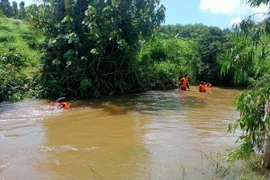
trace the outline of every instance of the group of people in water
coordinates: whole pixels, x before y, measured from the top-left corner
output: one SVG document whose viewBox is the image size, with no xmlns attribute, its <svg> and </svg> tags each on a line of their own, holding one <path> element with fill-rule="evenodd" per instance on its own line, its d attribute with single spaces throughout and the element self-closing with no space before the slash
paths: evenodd
<svg viewBox="0 0 270 180">
<path fill-rule="evenodd" d="M 208 82 L 205 82 L 201 81 L 199 87 L 199 92 L 206 92 L 207 87 L 208 88 L 211 88 L 212 86 L 212 84 Z"/>
<path fill-rule="evenodd" d="M 187 89 L 190 90 L 189 86 L 188 75 L 186 74 L 181 78 L 179 79 L 180 83 L 179 84 L 179 89 L 183 91 L 186 91 Z M 212 86 L 212 84 L 208 82 L 201 81 L 199 85 L 199 92 L 206 92 L 207 87 L 208 88 L 211 88 Z"/>
<path fill-rule="evenodd" d="M 69 109 L 70 106 L 65 97 L 59 97 L 55 102 L 51 102 L 50 105 L 50 107 L 53 107 L 59 109 Z M 179 78 L 180 83 L 179 84 L 179 89 L 183 91 L 190 90 L 188 78 L 188 75 L 186 74 L 181 78 Z M 212 84 L 207 82 L 201 81 L 199 85 L 199 92 L 206 92 L 206 89 L 212 87 Z"/>
</svg>

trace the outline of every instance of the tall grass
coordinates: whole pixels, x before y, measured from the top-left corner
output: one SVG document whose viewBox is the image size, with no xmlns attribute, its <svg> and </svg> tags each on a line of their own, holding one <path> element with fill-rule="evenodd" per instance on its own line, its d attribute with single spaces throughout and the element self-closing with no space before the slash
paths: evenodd
<svg viewBox="0 0 270 180">
<path fill-rule="evenodd" d="M 42 55 L 37 46 L 43 39 L 42 40 L 43 37 L 37 32 L 32 31 L 29 27 L 27 23 L 27 22 L 19 20 L 8 18 L 0 18 L 0 55 L 8 51 L 10 47 L 15 47 L 17 51 L 25 57 L 27 61 L 28 66 L 32 68 L 28 68 L 24 69 L 29 73 L 32 74 L 34 69 L 39 67 L 41 54 Z"/>
<path fill-rule="evenodd" d="M 0 83 L 0 101 L 10 100 L 15 101 L 22 99 L 29 87 L 35 74 L 40 71 L 40 58 L 42 54 L 40 49 L 40 45 L 42 41 L 42 36 L 37 32 L 32 31 L 26 22 L 19 20 L 7 18 L 0 18 Z"/>
<path fill-rule="evenodd" d="M 255 162 L 253 161 L 248 162 L 236 161 L 226 161 L 224 157 L 226 156 L 219 154 L 212 155 L 214 154 L 210 153 L 208 154 L 201 152 L 201 158 L 202 162 L 205 158 L 209 163 L 209 171 L 212 173 L 208 179 L 229 180 L 262 180 L 266 179 L 265 175 L 266 174 L 261 171 L 254 171 L 254 170 L 250 165 Z"/>
</svg>

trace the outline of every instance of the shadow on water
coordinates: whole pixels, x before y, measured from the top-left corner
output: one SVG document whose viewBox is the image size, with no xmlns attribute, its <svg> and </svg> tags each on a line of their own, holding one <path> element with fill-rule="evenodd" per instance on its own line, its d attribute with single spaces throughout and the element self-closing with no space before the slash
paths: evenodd
<svg viewBox="0 0 270 180">
<path fill-rule="evenodd" d="M 201 96 L 195 96 L 191 94 L 187 95 L 187 93 L 182 93 L 177 90 L 172 90 L 170 91 L 150 91 L 145 93 L 124 95 L 117 95 L 113 96 L 103 97 L 97 100 L 87 101 L 75 101 L 71 102 L 73 108 L 77 109 L 75 108 L 90 107 L 94 109 L 102 109 L 112 115 L 123 114 L 127 113 L 131 111 L 134 111 L 146 114 L 155 114 L 160 111 L 181 111 L 181 108 L 185 107 L 196 108 L 203 108 L 205 105 L 205 98 Z"/>
<path fill-rule="evenodd" d="M 81 108 L 82 106 L 89 107 L 89 106 L 94 109 L 101 109 L 115 115 L 119 114 L 123 114 L 132 111 L 136 111 L 141 113 L 150 114 L 162 110 L 179 110 L 179 106 L 184 106 L 186 105 L 191 107 L 195 106 L 203 101 L 200 97 L 192 96 L 184 97 L 178 95 L 178 90 L 174 90 L 170 91 L 149 91 L 145 93 L 136 94 L 122 95 L 109 96 L 100 98 L 98 100 L 86 101 L 75 101 L 71 102 L 73 108 Z"/>
</svg>

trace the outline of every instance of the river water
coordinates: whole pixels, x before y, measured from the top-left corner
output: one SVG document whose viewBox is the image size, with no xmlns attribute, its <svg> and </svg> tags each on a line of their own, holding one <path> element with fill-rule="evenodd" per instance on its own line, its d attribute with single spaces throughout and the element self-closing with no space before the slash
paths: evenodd
<svg viewBox="0 0 270 180">
<path fill-rule="evenodd" d="M 233 105 L 234 99 L 242 91 L 232 89 L 218 88 L 213 87 L 206 93 L 199 93 L 196 87 L 191 87 L 192 91 L 179 92 L 178 90 L 149 92 L 138 94 L 108 97 L 90 101 L 70 101 L 71 108 L 67 110 L 55 110 L 48 108 L 49 102 L 44 100 L 27 99 L 17 103 L 0 103 L 0 179 L 12 180 L 17 179 L 37 179 L 41 180 L 78 179 L 129 180 L 164 180 L 185 179 L 198 180 L 211 178 L 215 176 L 211 170 L 204 154 L 213 155 L 217 153 L 224 153 L 226 149 L 233 147 L 236 139 L 234 135 L 226 133 L 228 124 L 234 122 L 238 117 L 238 113 Z"/>
</svg>

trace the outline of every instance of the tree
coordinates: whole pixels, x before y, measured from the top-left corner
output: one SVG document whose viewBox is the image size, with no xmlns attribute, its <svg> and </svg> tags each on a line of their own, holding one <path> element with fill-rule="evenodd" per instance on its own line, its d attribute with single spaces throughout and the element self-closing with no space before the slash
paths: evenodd
<svg viewBox="0 0 270 180">
<path fill-rule="evenodd" d="M 233 67 L 236 72 L 235 77 L 236 80 L 240 78 L 244 74 L 250 77 L 249 71 L 252 71 L 252 76 L 254 80 L 252 86 L 250 86 L 248 90 L 242 93 L 237 99 L 236 104 L 241 116 L 234 124 L 229 126 L 229 131 L 232 132 L 239 128 L 243 131 L 243 135 L 239 139 L 240 144 L 239 147 L 231 152 L 230 156 L 236 159 L 242 158 L 247 159 L 253 154 L 259 152 L 264 152 L 264 165 L 269 168 L 270 166 L 270 148 L 269 144 L 270 140 L 269 127 L 270 123 L 269 112 L 270 86 L 270 80 L 269 82 L 270 74 L 269 51 L 267 47 L 270 41 L 268 32 L 267 31 L 267 27 L 269 27 L 269 11 L 263 22 L 257 23 L 252 22 L 250 17 L 242 21 L 237 28 L 238 40 L 236 41 L 236 45 L 231 54 L 233 58 L 229 59 L 230 63 L 226 63 L 227 71 Z M 248 0 L 245 2 L 250 3 L 251 7 L 256 7 L 262 4 L 269 5 L 270 0 Z"/>
<path fill-rule="evenodd" d="M 225 35 L 224 31 L 223 31 L 217 27 L 205 27 L 199 31 L 197 40 L 198 44 L 198 48 L 202 63 L 197 78 L 198 79 L 205 81 L 206 80 L 215 84 L 220 84 L 220 80 L 219 76 L 221 67 L 218 60 L 220 54 L 224 53 L 228 48 L 226 46 L 228 42 Z"/>
<path fill-rule="evenodd" d="M 150 38 L 154 29 L 164 20 L 165 7 L 159 4 L 159 0 L 109 0 L 105 1 L 101 0 L 93 1 L 83 0 L 73 1 L 53 0 L 48 2 L 44 0 L 44 4 L 39 6 L 33 6 L 28 10 L 31 23 L 40 29 L 47 36 L 46 43 L 45 54 L 42 59 L 43 65 L 42 75 L 40 81 L 44 89 L 44 97 L 53 97 L 62 95 L 83 98 L 87 98 L 126 92 L 135 88 L 137 77 L 138 55 L 140 48 L 139 40 Z M 35 14 L 39 14 L 39 19 L 35 18 Z M 43 13 L 36 13 L 40 11 Z"/>
<path fill-rule="evenodd" d="M 17 51 L 18 50 L 14 47 L 10 46 L 9 45 L 8 50 L 2 47 L 1 46 L 0 55 L 0 61 L 1 59 L 0 66 L 0 102 L 9 100 L 10 101 L 17 101 L 22 99 L 27 89 L 24 85 L 27 83 L 28 79 L 24 72 L 24 70 L 27 66 L 27 58 L 23 55 Z"/>
<path fill-rule="evenodd" d="M 0 18 L 5 18 L 6 17 L 2 10 L 0 8 Z"/>
<path fill-rule="evenodd" d="M 26 18 L 26 17 L 25 2 L 23 1 L 21 1 L 19 5 L 20 9 L 19 7 L 18 18 L 22 20 Z"/>
<path fill-rule="evenodd" d="M 230 36 L 233 35 L 231 31 L 227 29 L 222 30 L 217 27 L 209 27 L 202 24 L 195 24 L 193 25 L 183 25 L 185 26 L 177 25 L 167 25 L 163 26 L 159 29 L 159 33 L 162 34 L 163 39 L 174 38 L 181 40 L 188 41 L 193 41 L 193 47 L 197 52 L 197 56 L 195 61 L 193 58 L 188 59 L 190 60 L 189 64 L 193 64 L 192 72 L 196 72 L 192 78 L 194 82 L 207 81 L 211 82 L 217 85 L 224 85 L 224 84 L 228 85 L 230 80 L 231 76 L 221 77 L 220 72 L 221 66 L 220 61 L 222 61 L 223 55 L 228 50 L 232 47 L 230 40 L 231 40 Z"/>
<path fill-rule="evenodd" d="M 0 0 L 0 10 L 2 10 L 5 15 L 5 16 L 10 17 L 12 17 L 14 15 L 12 7 L 10 6 L 10 2 L 7 0 Z"/>
<path fill-rule="evenodd" d="M 14 14 L 15 17 L 19 16 L 18 15 L 18 5 L 16 1 L 13 1 L 12 3 L 12 7 Z"/>
</svg>

